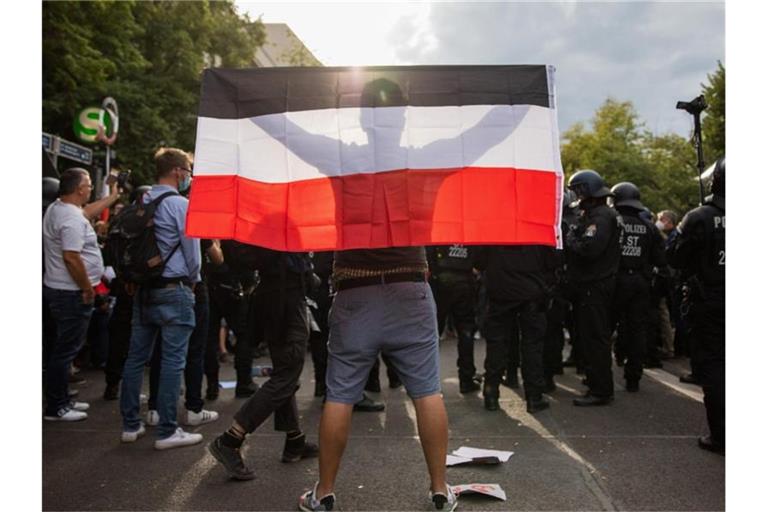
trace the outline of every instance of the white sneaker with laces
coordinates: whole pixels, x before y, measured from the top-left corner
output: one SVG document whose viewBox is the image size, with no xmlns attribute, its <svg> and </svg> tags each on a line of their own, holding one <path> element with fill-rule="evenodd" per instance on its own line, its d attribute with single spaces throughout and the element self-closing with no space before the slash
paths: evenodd
<svg viewBox="0 0 768 512">
<path fill-rule="evenodd" d="M 58 421 L 71 422 L 84 420 L 88 417 L 87 413 L 81 411 L 77 411 L 70 408 L 61 408 L 56 415 L 45 415 L 43 420 L 50 421 Z"/>
<path fill-rule="evenodd" d="M 204 409 L 197 413 L 189 410 L 186 411 L 186 419 L 185 424 L 191 426 L 196 426 L 212 422 L 218 420 L 219 416 L 218 412 L 205 410 Z"/>
<path fill-rule="evenodd" d="M 70 401 L 70 409 L 83 412 L 88 410 L 90 406 L 89 403 L 86 402 Z"/>
<path fill-rule="evenodd" d="M 142 423 L 137 431 L 123 431 L 121 435 L 121 442 L 126 443 L 131 443 L 136 441 L 140 437 L 144 436 L 146 432 L 144 424 Z"/>
<path fill-rule="evenodd" d="M 149 426 L 157 426 L 159 423 L 159 414 L 157 410 L 148 410 L 146 417 L 146 425 Z"/>
<path fill-rule="evenodd" d="M 446 493 L 438 492 L 432 492 L 431 490 L 429 494 L 431 503 L 431 510 L 440 510 L 446 512 L 451 512 L 457 509 L 458 501 L 457 497 L 453 492 L 450 485 L 446 484 Z"/>
<path fill-rule="evenodd" d="M 174 434 L 166 438 L 155 441 L 154 447 L 158 450 L 163 450 L 186 446 L 197 444 L 201 442 L 203 438 L 202 434 L 184 432 L 186 431 L 178 427 Z"/>
</svg>

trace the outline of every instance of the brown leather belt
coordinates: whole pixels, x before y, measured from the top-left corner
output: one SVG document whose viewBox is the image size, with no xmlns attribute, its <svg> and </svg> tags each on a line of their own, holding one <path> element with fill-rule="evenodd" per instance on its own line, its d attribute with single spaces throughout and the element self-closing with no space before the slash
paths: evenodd
<svg viewBox="0 0 768 512">
<path fill-rule="evenodd" d="M 338 291 L 367 286 L 389 284 L 403 282 L 426 282 L 427 278 L 426 273 L 420 272 L 410 272 L 406 273 L 400 273 L 382 274 L 375 276 L 355 278 L 345 279 L 335 283 L 335 289 Z"/>
</svg>

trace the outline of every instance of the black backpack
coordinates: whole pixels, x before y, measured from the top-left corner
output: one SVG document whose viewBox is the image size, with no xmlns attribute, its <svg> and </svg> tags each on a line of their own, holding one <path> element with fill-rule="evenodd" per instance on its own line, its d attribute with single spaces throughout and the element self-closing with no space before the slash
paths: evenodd
<svg viewBox="0 0 768 512">
<path fill-rule="evenodd" d="M 154 215 L 159 204 L 167 197 L 178 194 L 173 191 L 164 193 L 149 203 L 142 204 L 140 199 L 124 208 L 111 222 L 105 247 L 105 257 L 107 264 L 113 266 L 118 277 L 127 283 L 144 284 L 160 279 L 167 262 L 180 246 L 180 242 L 173 249 L 164 260 L 157 245 L 154 227 Z"/>
</svg>

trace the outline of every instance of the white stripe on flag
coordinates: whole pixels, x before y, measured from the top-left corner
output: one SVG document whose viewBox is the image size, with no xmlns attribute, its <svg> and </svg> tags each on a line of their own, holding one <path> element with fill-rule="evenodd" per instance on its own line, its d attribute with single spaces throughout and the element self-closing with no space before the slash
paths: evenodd
<svg viewBox="0 0 768 512">
<path fill-rule="evenodd" d="M 469 167 L 509 167 L 562 173 L 557 138 L 556 109 L 527 105 L 477 105 L 473 106 L 351 108 L 290 112 L 243 119 L 220 119 L 199 117 L 194 171 L 196 175 L 235 175 L 266 183 L 282 183 L 326 177 L 407 169 L 440 169 Z"/>
</svg>

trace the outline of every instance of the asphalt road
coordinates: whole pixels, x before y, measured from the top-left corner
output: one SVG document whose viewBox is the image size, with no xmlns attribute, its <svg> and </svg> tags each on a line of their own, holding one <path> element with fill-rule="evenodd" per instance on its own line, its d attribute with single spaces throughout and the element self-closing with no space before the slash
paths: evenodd
<svg viewBox="0 0 768 512">
<path fill-rule="evenodd" d="M 686 371 L 684 360 L 666 361 L 664 370 L 651 370 L 641 382 L 640 393 L 630 394 L 623 390 L 621 369 L 615 368 L 616 400 L 609 407 L 577 408 L 570 401 L 584 390 L 572 367 L 557 379 L 558 389 L 549 396 L 553 407 L 534 416 L 527 414 L 521 392 L 502 388 L 501 411 L 485 412 L 480 395 L 465 396 L 458 393 L 455 340 L 447 339 L 441 346 L 443 389 L 450 422 L 449 451 L 465 446 L 515 451 L 508 462 L 498 466 L 448 468 L 449 483 L 499 483 L 507 494 L 506 502 L 479 496 L 461 496 L 459 510 L 725 510 L 725 458 L 698 449 L 696 439 L 707 430 L 700 388 L 679 383 L 676 377 Z M 259 477 L 249 482 L 231 482 L 204 446 L 225 429 L 243 400 L 234 398 L 234 390 L 222 390 L 220 399 L 205 406 L 222 414 L 218 422 L 187 430 L 203 433 L 204 444 L 160 452 L 153 450 L 153 432 L 133 444 L 121 444 L 118 401 L 102 401 L 103 375 L 97 371 L 83 372 L 88 381 L 80 386 L 80 399 L 91 402 L 88 420 L 77 423 L 43 423 L 43 510 L 295 510 L 299 494 L 314 483 L 318 475 L 316 459 L 289 465 L 279 462 L 284 437 L 267 422 L 249 437 L 242 453 Z M 385 413 L 355 413 L 352 432 L 336 487 L 339 510 L 427 510 L 428 479 L 417 436 L 414 410 L 404 391 L 384 389 L 377 397 L 388 404 Z M 305 430 L 314 441 L 321 410 L 321 400 L 313 397 L 312 365 L 308 356 L 297 401 Z M 476 361 L 483 362 L 483 341 L 476 343 Z M 224 378 L 235 376 L 230 363 L 222 369 Z M 382 386 L 388 381 L 382 368 Z"/>
</svg>

